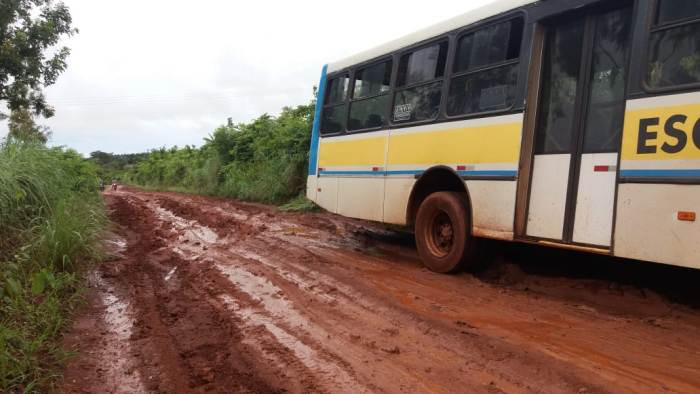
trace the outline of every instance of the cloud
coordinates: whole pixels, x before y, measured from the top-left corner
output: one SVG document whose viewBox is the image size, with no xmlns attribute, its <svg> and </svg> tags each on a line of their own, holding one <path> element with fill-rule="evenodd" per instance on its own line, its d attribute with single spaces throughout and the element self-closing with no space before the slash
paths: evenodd
<svg viewBox="0 0 700 394">
<path fill-rule="evenodd" d="M 52 145 L 68 145 L 84 153 L 99 150 L 122 153 L 142 151 L 162 146 L 201 145 L 202 139 L 230 117 L 236 122 L 246 122 L 264 113 L 277 114 L 283 106 L 308 103 L 323 64 L 369 48 L 466 11 L 488 1 L 473 1 L 468 4 L 441 0 L 431 1 L 379 2 L 375 0 L 356 0 L 351 3 L 320 1 L 291 2 L 259 0 L 242 2 L 217 0 L 184 1 L 168 0 L 126 0 L 115 2 L 88 0 L 66 0 L 80 33 L 65 42 L 72 50 L 68 69 L 55 84 L 46 90 L 48 100 L 57 108 L 56 116 L 43 122 L 53 129 Z M 7 131 L 3 123 L 0 127 L 0 137 Z"/>
</svg>

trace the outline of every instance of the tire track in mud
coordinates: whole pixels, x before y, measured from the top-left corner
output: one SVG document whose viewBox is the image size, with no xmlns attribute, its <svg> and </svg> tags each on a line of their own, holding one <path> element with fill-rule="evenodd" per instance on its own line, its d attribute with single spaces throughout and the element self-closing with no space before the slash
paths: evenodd
<svg viewBox="0 0 700 394">
<path fill-rule="evenodd" d="M 280 345 L 294 351 L 297 358 L 311 369 L 333 379 L 336 386 L 325 384 L 326 391 L 362 392 L 361 386 L 336 366 L 326 367 L 317 355 L 326 355 L 325 363 L 336 359 L 340 365 L 355 365 L 365 380 L 377 380 L 384 389 L 390 387 L 402 391 L 458 391 L 467 385 L 477 391 L 493 391 L 499 388 L 508 392 L 532 389 L 522 385 L 525 376 L 511 376 L 500 371 L 504 360 L 520 351 L 485 337 L 475 341 L 479 334 L 462 330 L 461 336 L 445 335 L 440 326 L 384 305 L 386 300 L 374 299 L 366 289 L 357 290 L 344 284 L 342 278 L 302 266 L 294 261 L 301 260 L 302 264 L 325 265 L 333 262 L 296 244 L 309 238 L 293 238 L 301 229 L 298 224 L 283 221 L 272 225 L 261 220 L 259 216 L 270 217 L 267 213 L 258 211 L 226 213 L 216 209 L 215 215 L 257 224 L 258 232 L 247 231 L 222 240 L 198 238 L 207 245 L 203 254 L 213 261 L 218 271 L 231 280 L 234 286 L 262 306 L 263 312 L 242 306 L 229 295 L 219 295 L 219 299 L 246 321 L 253 321 L 253 326 L 261 326 L 278 339 Z M 159 198 L 151 208 L 178 225 L 182 233 L 205 233 L 212 231 L 197 222 L 212 223 L 212 219 L 193 206 Z M 558 381 L 558 387 L 571 390 L 592 387 L 582 380 L 567 378 L 563 372 L 544 369 L 542 375 L 550 375 L 548 380 Z M 467 349 L 457 352 L 436 339 L 447 339 L 464 343 L 465 332 L 469 338 Z M 199 259 L 203 256 L 189 246 L 192 240 L 185 237 L 185 247 L 178 247 L 184 258 Z M 313 303 L 313 308 L 303 308 L 305 318 L 281 294 L 289 295 L 292 300 L 306 299 L 298 305 Z M 332 248 L 361 247 L 354 240 L 337 237 Z M 457 366 L 459 372 L 467 372 L 471 364 L 473 369 L 468 378 L 455 379 L 453 370 L 443 368 L 445 363 Z M 448 375 L 441 379 L 430 365 L 437 365 Z M 433 345 L 426 351 L 415 351 L 415 343 Z M 344 349 L 342 357 L 327 349 Z M 273 252 L 270 257 L 262 257 L 259 253 Z M 404 355 L 397 343 L 401 339 Z M 186 219 L 173 214 L 178 211 Z M 493 368 L 487 365 L 492 362 L 496 363 Z M 311 242 L 314 248 L 319 242 Z M 323 324 L 330 318 L 331 324 Z"/>
<path fill-rule="evenodd" d="M 244 341 L 258 350 L 267 360 L 276 361 L 281 369 L 294 369 L 297 373 L 296 379 L 307 382 L 312 380 L 325 391 L 355 393 L 370 392 L 367 388 L 353 376 L 352 371 L 346 366 L 335 364 L 338 359 L 305 338 L 312 329 L 307 320 L 296 311 L 293 305 L 284 298 L 282 290 L 259 274 L 245 269 L 245 260 L 232 265 L 238 255 L 226 255 L 212 249 L 219 241 L 215 233 L 207 227 L 200 225 L 195 221 L 182 218 L 159 205 L 150 205 L 151 209 L 156 212 L 159 218 L 173 225 L 179 235 L 180 245 L 173 248 L 183 258 L 192 262 L 205 264 L 215 268 L 216 273 L 229 280 L 235 290 L 228 293 L 217 294 L 216 299 L 238 318 L 245 333 L 249 334 Z M 279 356 L 280 348 L 289 352 L 295 357 L 283 359 Z M 307 384 L 302 391 L 308 391 L 314 387 Z M 261 329 L 265 330 L 267 335 L 260 339 Z M 276 344 L 270 344 L 270 338 L 275 340 Z M 299 335 L 300 331 L 307 335 Z"/>
<path fill-rule="evenodd" d="M 104 265 L 98 272 L 105 280 L 105 286 L 129 307 L 119 312 L 133 321 L 128 346 L 121 348 L 130 365 L 129 378 L 139 380 L 146 392 L 542 392 L 688 392 L 700 389 L 700 314 L 652 298 L 647 300 L 627 299 L 642 306 L 642 314 L 618 312 L 617 301 L 604 294 L 593 303 L 585 303 L 588 290 L 575 280 L 536 277 L 521 287 L 488 282 L 467 274 L 451 277 L 433 274 L 421 268 L 413 250 L 387 240 L 401 238 L 375 225 L 326 214 L 285 214 L 265 206 L 195 196 L 125 190 L 107 195 L 112 219 L 121 225 L 129 244 L 123 258 Z M 560 287 L 572 288 L 564 299 L 557 296 Z M 609 313 L 599 308 L 609 301 L 616 305 Z M 107 374 L 94 376 L 95 387 Z"/>
</svg>

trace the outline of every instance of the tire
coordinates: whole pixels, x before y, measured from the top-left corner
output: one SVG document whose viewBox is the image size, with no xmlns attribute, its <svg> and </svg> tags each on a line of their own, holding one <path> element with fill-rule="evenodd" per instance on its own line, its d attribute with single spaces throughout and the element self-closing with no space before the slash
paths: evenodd
<svg viewBox="0 0 700 394">
<path fill-rule="evenodd" d="M 425 266 L 432 271 L 439 273 L 454 273 L 467 266 L 475 265 L 477 244 L 471 233 L 471 224 L 467 198 L 463 193 L 451 192 L 437 192 L 428 196 L 420 205 L 416 218 L 415 235 L 418 252 Z"/>
</svg>

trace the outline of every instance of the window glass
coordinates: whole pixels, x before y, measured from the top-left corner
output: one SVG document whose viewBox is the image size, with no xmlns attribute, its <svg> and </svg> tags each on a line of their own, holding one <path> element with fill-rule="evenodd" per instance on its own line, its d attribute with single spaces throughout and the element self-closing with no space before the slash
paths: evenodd
<svg viewBox="0 0 700 394">
<path fill-rule="evenodd" d="M 345 128 L 347 116 L 347 107 L 346 103 L 341 105 L 333 106 L 324 108 L 323 113 L 321 125 L 321 132 L 325 134 L 326 133 L 335 133 L 343 131 Z"/>
<path fill-rule="evenodd" d="M 394 123 L 419 121 L 435 119 L 438 114 L 440 105 L 442 90 L 442 81 L 423 85 L 398 91 L 395 96 L 394 107 L 392 115 Z"/>
<path fill-rule="evenodd" d="M 657 24 L 664 24 L 675 21 L 680 20 L 697 17 L 700 17 L 700 0 L 659 0 L 659 6 L 657 20 Z"/>
<path fill-rule="evenodd" d="M 459 38 L 455 62 L 455 73 L 468 73 L 452 78 L 450 84 L 447 105 L 447 115 L 454 116 L 493 111 L 509 108 L 513 104 L 514 100 L 518 69 L 517 64 L 497 65 L 508 60 L 518 59 L 522 35 L 523 23 L 521 19 L 517 19 L 490 26 Z M 468 72 L 495 64 L 495 67 L 481 71 Z"/>
<path fill-rule="evenodd" d="M 513 102 L 518 68 L 516 64 L 506 66 L 454 78 L 451 82 L 447 104 L 447 112 L 449 116 L 478 113 L 502 109 L 510 107 Z"/>
<path fill-rule="evenodd" d="M 402 56 L 399 64 L 399 68 L 397 86 L 403 86 L 428 81 L 443 76 L 447 54 L 448 43 L 446 42 L 425 48 L 416 51 Z"/>
<path fill-rule="evenodd" d="M 548 35 L 543 65 L 542 88 L 542 96 L 539 110 L 535 154 L 569 153 L 572 149 L 572 134 L 573 136 L 577 93 L 582 57 L 581 43 L 584 35 L 584 19 L 575 22 L 557 27 Z"/>
<path fill-rule="evenodd" d="M 599 18 L 596 29 L 593 52 L 589 101 L 584 140 L 584 153 L 615 152 L 617 148 L 623 126 L 624 114 L 626 78 L 626 68 L 629 54 L 632 24 L 631 8 L 627 8 L 607 13 Z"/>
<path fill-rule="evenodd" d="M 356 130 L 380 127 L 386 124 L 387 122 L 386 116 L 390 97 L 389 95 L 380 95 L 380 96 L 358 101 L 351 102 L 350 113 L 350 117 L 348 125 L 348 130 Z"/>
<path fill-rule="evenodd" d="M 675 28 L 662 30 L 652 33 L 650 47 L 650 58 L 648 67 L 647 78 L 648 85 L 653 88 L 661 88 L 696 83 L 700 82 L 700 22 Z"/>
<path fill-rule="evenodd" d="M 459 39 L 455 61 L 455 68 L 454 72 L 458 72 L 470 70 L 485 66 L 502 62 L 508 60 L 519 58 L 520 47 L 522 38 L 523 22 L 521 18 L 509 21 L 484 28 L 473 33 L 467 34 Z"/>
<path fill-rule="evenodd" d="M 345 101 L 347 94 L 349 82 L 349 76 L 343 76 L 337 78 L 331 79 L 328 84 L 327 90 L 327 94 L 325 103 L 326 105 L 338 103 Z"/>
<path fill-rule="evenodd" d="M 356 99 L 375 95 L 388 92 L 390 88 L 391 73 L 392 65 L 392 61 L 386 61 L 357 71 L 355 75 L 354 93 L 352 98 Z"/>
</svg>

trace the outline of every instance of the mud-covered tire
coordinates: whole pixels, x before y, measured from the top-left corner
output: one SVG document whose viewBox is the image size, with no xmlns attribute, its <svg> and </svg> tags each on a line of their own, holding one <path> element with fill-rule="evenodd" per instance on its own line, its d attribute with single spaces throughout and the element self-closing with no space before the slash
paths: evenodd
<svg viewBox="0 0 700 394">
<path fill-rule="evenodd" d="M 437 192 L 428 196 L 421 204 L 417 213 L 415 225 L 415 235 L 418 252 L 425 266 L 432 271 L 440 273 L 453 273 L 469 265 L 474 265 L 476 257 L 476 242 L 471 233 L 471 224 L 467 198 L 463 193 L 451 192 Z"/>
</svg>

